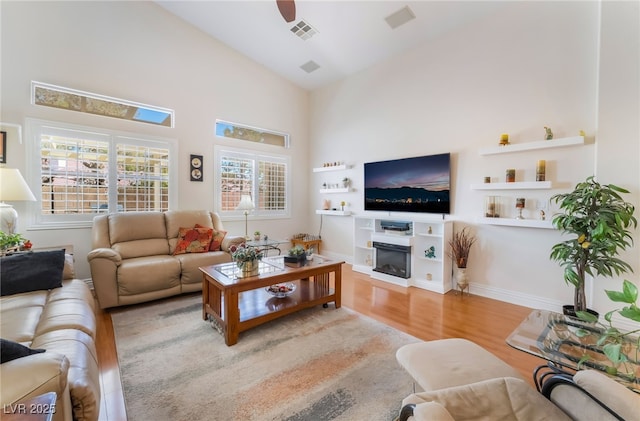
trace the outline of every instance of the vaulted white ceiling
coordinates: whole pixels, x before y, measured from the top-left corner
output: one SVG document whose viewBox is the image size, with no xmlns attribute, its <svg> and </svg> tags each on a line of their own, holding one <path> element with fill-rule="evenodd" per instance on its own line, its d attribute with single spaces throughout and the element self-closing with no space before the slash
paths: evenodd
<svg viewBox="0 0 640 421">
<path fill-rule="evenodd" d="M 157 4 L 225 44 L 306 89 L 311 90 L 341 79 L 416 46 L 434 39 L 474 20 L 479 19 L 510 3 L 501 1 L 411 1 L 389 0 L 334 1 L 326 0 L 296 0 L 296 19 L 290 23 L 285 22 L 279 11 L 275 0 L 244 1 L 172 1 L 156 0 Z M 410 8 L 416 17 L 393 30 L 385 19 L 406 6 Z M 305 41 L 294 34 L 290 29 L 302 19 L 318 33 Z M 312 61 L 321 67 L 309 74 L 300 67 Z"/>
</svg>

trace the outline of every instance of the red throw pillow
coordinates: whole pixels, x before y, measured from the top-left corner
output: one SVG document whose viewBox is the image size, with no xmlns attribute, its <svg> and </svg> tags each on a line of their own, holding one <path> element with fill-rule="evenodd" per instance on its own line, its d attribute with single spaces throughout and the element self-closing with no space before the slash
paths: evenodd
<svg viewBox="0 0 640 421">
<path fill-rule="evenodd" d="M 213 235 L 213 228 L 203 228 L 180 228 L 179 231 L 178 242 L 174 251 L 174 255 L 189 253 L 199 253 L 208 251 Z"/>
<path fill-rule="evenodd" d="M 220 251 L 222 242 L 225 237 L 227 233 L 227 231 L 221 230 L 217 230 L 213 229 L 213 233 L 211 242 L 209 247 L 209 251 Z M 196 223 L 195 228 L 205 228 L 201 225 Z"/>
</svg>

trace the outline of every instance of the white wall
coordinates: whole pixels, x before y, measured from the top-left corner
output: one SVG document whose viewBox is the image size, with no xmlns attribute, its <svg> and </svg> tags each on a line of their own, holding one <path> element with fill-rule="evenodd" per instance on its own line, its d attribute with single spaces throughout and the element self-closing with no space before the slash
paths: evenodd
<svg viewBox="0 0 640 421">
<path fill-rule="evenodd" d="M 639 180 L 637 163 L 624 169 L 611 159 L 636 159 L 638 155 L 637 42 L 637 13 L 627 16 L 621 29 L 616 14 L 628 14 L 637 4 L 619 4 L 608 6 L 615 10 L 602 21 L 603 28 L 614 32 L 599 52 L 600 4 L 596 2 L 515 2 L 496 13 L 333 85 L 313 92 L 311 99 L 311 166 L 318 166 L 327 161 L 345 161 L 354 167 L 348 172 L 356 191 L 345 196 L 351 210 L 359 214 L 363 209 L 363 162 L 448 152 L 452 153 L 453 208 L 451 217 L 463 225 L 472 225 L 479 241 L 473 248 L 468 272 L 472 282 L 472 291 L 525 305 L 558 309 L 560 305 L 572 301 L 572 289 L 564 284 L 560 267 L 548 258 L 551 246 L 562 238 L 558 232 L 551 230 L 480 225 L 475 222 L 482 213 L 484 196 L 492 193 L 469 190 L 472 183 L 481 183 L 484 175 L 504 179 L 504 169 L 517 168 L 517 181 L 535 179 L 535 164 L 538 159 L 547 159 L 547 179 L 552 180 L 558 188 L 548 191 L 493 192 L 506 197 L 508 213 L 515 215 L 514 202 L 515 196 L 527 198 L 526 217 L 536 217 L 535 200 L 547 201 L 552 194 L 569 190 L 578 182 L 597 171 L 601 181 L 618 183 L 635 193 L 626 199 L 638 203 Z M 557 137 L 576 136 L 581 129 L 587 133 L 586 146 L 490 156 L 478 156 L 478 149 L 497 145 L 501 133 L 509 133 L 512 144 L 543 139 L 543 126 L 550 126 Z M 322 230 L 324 249 L 340 255 L 352 255 L 352 238 L 344 233 L 352 231 L 351 218 L 324 216 Z M 312 206 L 319 207 L 324 197 L 317 192 L 323 176 L 317 175 L 311 179 Z M 629 104 L 623 112 L 606 112 L 623 95 Z M 633 266 L 639 270 L 636 248 L 630 251 Z M 609 73 L 604 82 L 599 81 L 598 70 Z M 599 54 L 609 60 L 606 66 L 600 66 Z M 614 73 L 617 66 L 628 66 L 628 71 Z M 625 49 L 614 47 L 623 42 Z M 420 24 L 419 18 L 409 24 Z"/>
<path fill-rule="evenodd" d="M 213 145 L 230 143 L 214 136 L 214 122 L 217 118 L 290 133 L 292 146 L 289 150 L 277 149 L 292 156 L 293 176 L 293 218 L 285 220 L 250 220 L 250 230 L 258 229 L 276 238 L 283 238 L 304 230 L 309 221 L 307 160 L 308 154 L 308 93 L 176 18 L 151 2 L 1 2 L 1 122 L 23 125 L 25 118 L 30 117 L 177 139 L 179 170 L 179 207 L 183 209 L 213 209 Z M 33 80 L 173 109 L 176 113 L 174 129 L 30 105 L 30 84 Z M 19 230 L 37 246 L 74 244 L 79 277 L 90 277 L 86 256 L 90 248 L 90 229 L 40 231 L 29 229 L 30 208 L 22 204 L 15 204 L 21 216 Z M 8 127 L 9 137 L 7 166 L 21 169 L 24 175 L 27 160 L 33 158 L 25 156 L 26 139 L 20 145 L 14 129 Z M 204 154 L 204 182 L 189 182 L 188 160 L 191 153 Z M 231 233 L 244 234 L 243 221 L 225 221 L 225 226 Z"/>
</svg>

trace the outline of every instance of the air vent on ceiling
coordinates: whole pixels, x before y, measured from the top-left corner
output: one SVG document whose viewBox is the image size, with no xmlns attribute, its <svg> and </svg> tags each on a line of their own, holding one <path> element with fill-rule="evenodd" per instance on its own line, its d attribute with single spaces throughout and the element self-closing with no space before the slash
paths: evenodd
<svg viewBox="0 0 640 421">
<path fill-rule="evenodd" d="M 301 20 L 289 30 L 302 39 L 306 40 L 318 33 L 313 27 L 303 20 Z"/>
<path fill-rule="evenodd" d="M 386 17 L 385 19 L 389 26 L 393 29 L 395 29 L 400 26 L 415 18 L 415 14 L 413 12 L 409 7 L 410 6 L 406 6 L 394 13 Z"/>
<path fill-rule="evenodd" d="M 300 66 L 301 69 L 308 73 L 311 73 L 316 70 L 320 68 L 320 65 L 315 62 L 312 60 L 311 60 L 306 63 Z"/>
</svg>

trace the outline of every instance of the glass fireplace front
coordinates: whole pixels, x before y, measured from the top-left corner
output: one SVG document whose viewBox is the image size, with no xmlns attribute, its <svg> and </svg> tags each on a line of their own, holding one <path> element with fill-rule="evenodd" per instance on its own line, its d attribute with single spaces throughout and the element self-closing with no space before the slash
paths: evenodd
<svg viewBox="0 0 640 421">
<path fill-rule="evenodd" d="M 373 246 L 376 251 L 375 266 L 373 270 L 379 272 L 398 277 L 407 279 L 411 277 L 411 246 L 400 245 L 378 242 L 373 242 Z"/>
</svg>

